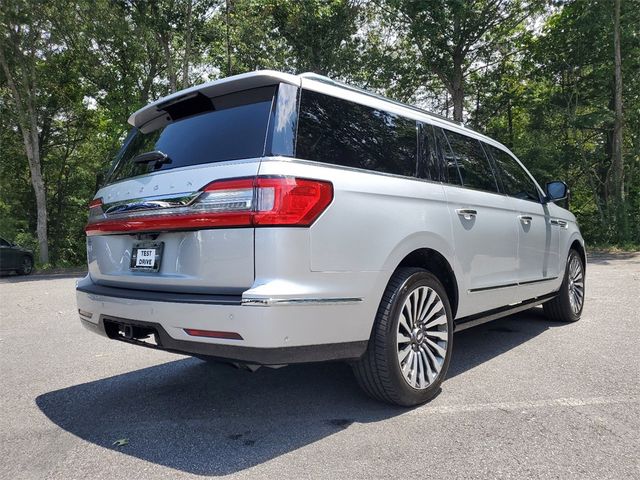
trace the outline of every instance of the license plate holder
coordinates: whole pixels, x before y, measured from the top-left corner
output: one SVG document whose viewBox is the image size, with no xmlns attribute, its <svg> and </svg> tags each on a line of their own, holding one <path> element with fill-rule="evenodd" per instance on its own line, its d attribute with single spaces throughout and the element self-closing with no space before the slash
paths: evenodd
<svg viewBox="0 0 640 480">
<path fill-rule="evenodd" d="M 164 242 L 154 242 L 144 241 L 142 242 L 134 242 L 132 250 L 130 265 L 130 270 L 137 272 L 158 272 L 160 268 L 164 244 Z"/>
</svg>

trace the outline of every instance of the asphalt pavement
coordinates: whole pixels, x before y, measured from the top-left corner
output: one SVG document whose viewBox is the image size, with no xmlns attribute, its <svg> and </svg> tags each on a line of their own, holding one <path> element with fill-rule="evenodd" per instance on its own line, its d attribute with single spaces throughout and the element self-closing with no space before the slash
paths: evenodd
<svg viewBox="0 0 640 480">
<path fill-rule="evenodd" d="M 0 479 L 179 479 L 212 476 L 253 479 L 477 478 L 640 479 L 640 254 L 592 256 L 587 271 L 587 300 L 582 320 L 572 325 L 548 322 L 539 308 L 455 334 L 452 364 L 440 394 L 428 404 L 414 409 L 394 408 L 369 399 L 358 388 L 349 367 L 341 363 L 296 366 L 247 372 L 182 356 L 145 349 L 98 337 L 83 329 L 77 317 L 74 290 L 76 275 L 0 278 Z"/>
</svg>

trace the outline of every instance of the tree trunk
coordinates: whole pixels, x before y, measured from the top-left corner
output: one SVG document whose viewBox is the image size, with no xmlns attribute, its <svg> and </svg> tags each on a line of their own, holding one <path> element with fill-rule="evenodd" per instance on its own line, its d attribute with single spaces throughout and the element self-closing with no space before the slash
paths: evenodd
<svg viewBox="0 0 640 480">
<path fill-rule="evenodd" d="M 36 199 L 37 221 L 36 231 L 39 247 L 39 261 L 44 264 L 49 262 L 47 223 L 47 204 L 45 187 L 41 169 L 40 152 L 40 145 L 36 110 L 33 102 L 34 90 L 34 81 L 25 83 L 24 100 L 19 90 L 2 50 L 0 48 L 0 63 L 4 72 L 15 103 L 19 127 L 22 134 L 30 171 L 30 176 Z M 23 64 L 21 68 L 27 68 Z"/>
<path fill-rule="evenodd" d="M 459 122 L 463 122 L 464 102 L 464 77 L 462 69 L 462 58 L 454 57 L 453 74 L 450 91 L 452 97 L 453 107 L 453 119 Z"/>
<path fill-rule="evenodd" d="M 227 76 L 230 76 L 232 73 L 231 48 L 230 31 L 230 0 L 225 0 L 225 16 L 226 38 L 226 46 L 227 68 Z"/>
<path fill-rule="evenodd" d="M 25 139 L 25 143 L 33 188 L 35 193 L 36 200 L 37 220 L 37 224 L 36 228 L 39 247 L 39 254 L 40 262 L 44 264 L 49 263 L 48 238 L 48 229 L 47 206 L 46 191 L 41 170 L 40 151 L 40 146 L 35 112 L 30 112 L 31 124 L 29 132 L 23 132 L 24 137 L 30 136 L 30 140 Z"/>
<path fill-rule="evenodd" d="M 509 145 L 508 146 L 510 149 L 513 148 L 514 142 L 513 121 L 512 104 L 510 96 L 507 103 L 508 130 Z"/>
<path fill-rule="evenodd" d="M 627 239 L 628 225 L 626 213 L 624 179 L 623 134 L 623 84 L 621 62 L 621 35 L 620 18 L 621 0 L 614 0 L 614 72 L 615 79 L 614 96 L 614 110 L 615 114 L 614 118 L 612 154 L 612 163 L 611 167 L 613 184 L 612 192 L 614 197 L 618 229 L 619 239 L 623 241 Z"/>
<path fill-rule="evenodd" d="M 173 93 L 177 91 L 177 75 L 172 56 L 171 47 L 171 42 L 172 36 L 171 32 L 162 32 L 157 34 L 158 40 L 162 47 L 165 58 L 166 67 L 167 71 L 167 76 L 169 83 L 169 93 Z"/>
<path fill-rule="evenodd" d="M 189 83 L 189 65 L 191 45 L 191 31 L 192 27 L 191 23 L 192 17 L 192 0 L 188 0 L 187 5 L 187 11 L 185 29 L 186 27 L 185 38 L 185 48 L 183 60 L 182 84 L 182 88 L 186 88 Z"/>
</svg>

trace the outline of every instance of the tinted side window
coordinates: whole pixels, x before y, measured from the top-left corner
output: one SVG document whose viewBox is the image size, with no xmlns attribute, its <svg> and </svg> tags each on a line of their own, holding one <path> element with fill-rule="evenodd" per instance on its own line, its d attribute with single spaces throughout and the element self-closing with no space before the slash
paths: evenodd
<svg viewBox="0 0 640 480">
<path fill-rule="evenodd" d="M 498 192 L 498 188 L 496 182 L 490 163 L 479 141 L 470 137 L 453 132 L 447 130 L 446 134 L 452 149 L 455 155 L 462 180 L 464 186 L 491 192 Z"/>
<path fill-rule="evenodd" d="M 444 167 L 444 181 L 451 184 L 457 185 L 461 185 L 462 183 L 455 156 L 453 154 L 447 139 L 442 128 L 434 126 L 432 126 L 434 141 L 434 147 L 438 156 L 439 156 Z"/>
<path fill-rule="evenodd" d="M 311 91 L 303 90 L 301 99 L 296 150 L 296 157 L 332 164 L 415 177 L 417 164 L 417 143 L 416 122 L 393 114 Z"/>
<path fill-rule="evenodd" d="M 433 131 L 433 127 L 429 124 L 419 123 L 419 149 L 420 153 L 419 157 L 418 176 L 432 181 L 447 182 L 447 173 L 445 169 L 445 163 L 441 148 L 438 145 Z"/>
<path fill-rule="evenodd" d="M 502 150 L 486 144 L 485 147 L 492 156 L 499 172 L 505 192 L 508 195 L 522 199 L 530 200 L 538 202 L 540 201 L 538 190 L 532 180 L 523 168 L 519 165 L 517 161 L 506 152 Z"/>
<path fill-rule="evenodd" d="M 278 88 L 276 99 L 275 107 L 272 111 L 268 136 L 266 154 L 288 156 L 294 156 L 298 113 L 298 100 L 299 88 L 292 85 L 281 83 Z"/>
<path fill-rule="evenodd" d="M 5 240 L 1 238 L 0 239 L 0 246 L 7 247 L 11 246 L 10 245 L 9 242 L 8 242 Z"/>
</svg>

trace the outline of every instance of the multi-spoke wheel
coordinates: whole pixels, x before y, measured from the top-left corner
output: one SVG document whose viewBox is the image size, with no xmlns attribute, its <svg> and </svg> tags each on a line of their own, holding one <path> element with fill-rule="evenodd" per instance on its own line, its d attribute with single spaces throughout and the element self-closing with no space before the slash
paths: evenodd
<svg viewBox="0 0 640 480">
<path fill-rule="evenodd" d="M 367 352 L 354 366 L 354 371 L 360 384 L 366 392 L 375 398 L 398 405 L 409 406 L 426 402 L 436 394 L 448 368 L 452 346 L 453 322 L 449 301 L 443 286 L 435 276 L 425 270 L 417 268 L 401 268 L 394 273 L 384 294 L 377 314 Z"/>
<path fill-rule="evenodd" d="M 568 256 L 563 282 L 558 294 L 553 300 L 549 301 L 544 304 L 544 311 L 548 318 L 558 321 L 571 322 L 579 320 L 584 306 L 585 294 L 585 267 L 581 256 L 576 250 L 572 249 Z"/>
<path fill-rule="evenodd" d="M 572 310 L 575 314 L 579 314 L 582 310 L 584 299 L 584 271 L 581 259 L 576 254 L 570 257 L 568 278 L 569 280 L 569 299 Z"/>
<path fill-rule="evenodd" d="M 407 297 L 400 313 L 397 331 L 397 337 L 398 361 L 404 378 L 411 387 L 418 389 L 425 389 L 438 377 L 447 356 L 448 329 L 447 316 L 442 300 L 432 288 L 424 286 L 417 286 Z"/>
<path fill-rule="evenodd" d="M 24 275 L 28 275 L 32 272 L 33 268 L 33 260 L 28 256 L 23 257 L 23 261 L 20 269 L 20 273 Z"/>
</svg>

